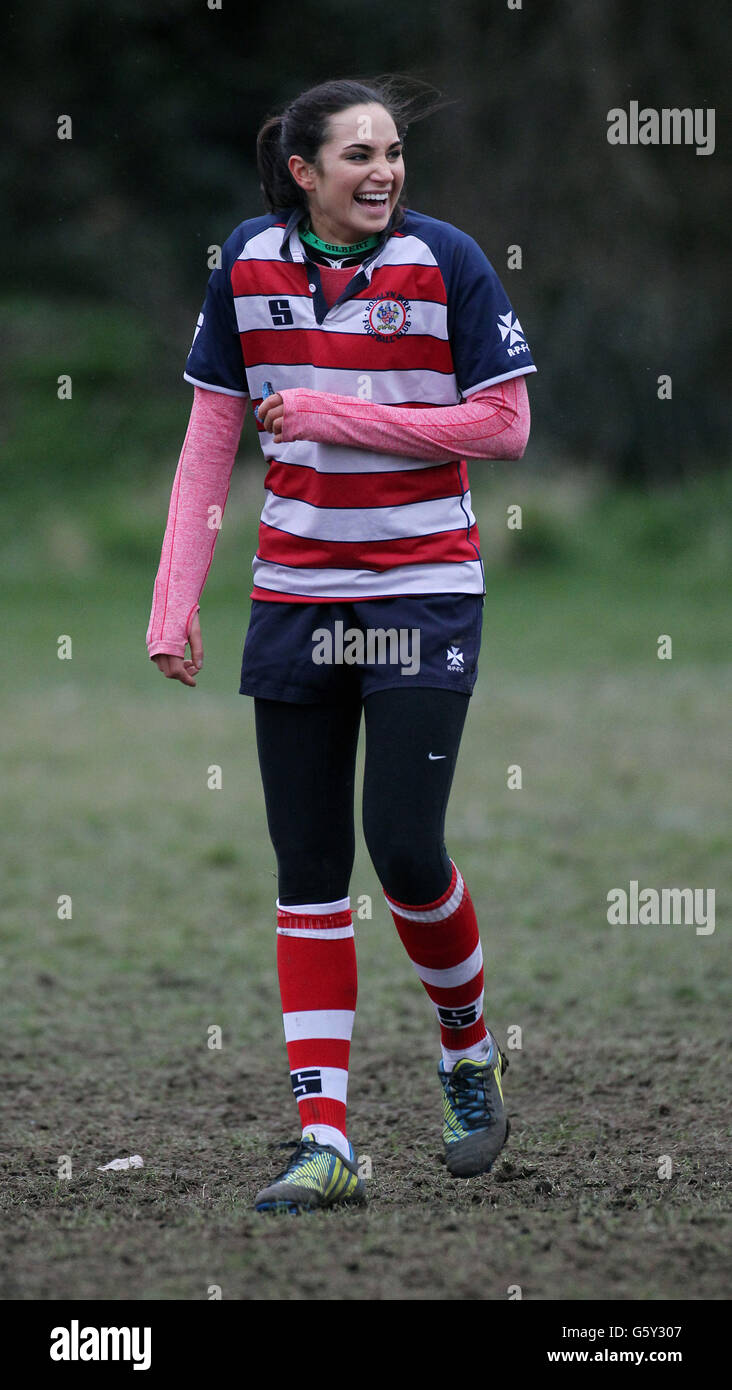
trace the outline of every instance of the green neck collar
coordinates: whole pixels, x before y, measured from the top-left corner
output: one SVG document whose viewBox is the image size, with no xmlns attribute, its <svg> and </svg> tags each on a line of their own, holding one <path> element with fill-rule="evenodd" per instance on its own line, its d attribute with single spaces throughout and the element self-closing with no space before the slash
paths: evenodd
<svg viewBox="0 0 732 1390">
<path fill-rule="evenodd" d="M 321 252 L 334 255 L 351 256 L 373 248 L 377 245 L 381 237 L 381 233 L 373 234 L 362 240 L 351 244 L 340 244 L 327 242 L 316 235 L 312 230 L 308 219 L 299 233 L 301 239 Z"/>
</svg>

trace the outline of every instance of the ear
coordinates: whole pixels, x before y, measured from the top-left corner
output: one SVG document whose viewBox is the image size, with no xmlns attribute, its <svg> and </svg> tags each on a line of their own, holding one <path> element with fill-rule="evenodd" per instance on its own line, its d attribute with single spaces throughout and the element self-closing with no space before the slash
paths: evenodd
<svg viewBox="0 0 732 1390">
<path fill-rule="evenodd" d="M 299 187 L 306 191 L 313 191 L 315 187 L 315 172 L 312 166 L 308 164 L 298 155 L 291 155 L 288 161 L 288 168 L 293 178 Z"/>
</svg>

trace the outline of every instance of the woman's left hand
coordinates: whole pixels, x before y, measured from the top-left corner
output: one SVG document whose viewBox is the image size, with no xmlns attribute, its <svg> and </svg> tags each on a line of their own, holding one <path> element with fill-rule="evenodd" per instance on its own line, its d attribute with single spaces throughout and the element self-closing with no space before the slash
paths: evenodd
<svg viewBox="0 0 732 1390">
<path fill-rule="evenodd" d="M 273 393 L 265 398 L 258 407 L 258 417 L 265 431 L 273 434 L 274 443 L 281 443 L 284 413 L 284 402 L 282 396 L 278 393 Z"/>
</svg>

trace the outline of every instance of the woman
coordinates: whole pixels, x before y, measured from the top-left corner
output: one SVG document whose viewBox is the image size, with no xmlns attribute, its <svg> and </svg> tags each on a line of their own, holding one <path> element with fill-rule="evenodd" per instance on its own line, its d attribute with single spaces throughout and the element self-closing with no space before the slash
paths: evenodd
<svg viewBox="0 0 732 1390">
<path fill-rule="evenodd" d="M 500 1078 L 507 1062 L 483 1020 L 483 963 L 477 921 L 468 890 L 444 844 L 445 813 L 468 704 L 476 677 L 485 583 L 464 458 L 521 458 L 530 427 L 525 375 L 535 370 L 523 332 L 494 270 L 474 241 L 451 225 L 410 210 L 404 202 L 403 142 L 410 102 L 393 78 L 371 82 L 331 81 L 304 93 L 258 133 L 258 162 L 267 214 L 242 223 L 223 245 L 221 266 L 213 271 L 184 376 L 195 388 L 191 418 L 175 480 L 147 640 L 150 655 L 165 676 L 193 686 L 203 659 L 198 603 L 212 557 L 248 398 L 253 398 L 268 469 L 239 691 L 255 700 L 255 724 L 269 829 L 278 864 L 277 964 L 292 1085 L 304 1134 L 285 1170 L 255 1197 L 257 1210 L 300 1210 L 364 1200 L 365 1190 L 345 1128 L 348 1060 L 358 986 L 349 887 L 354 854 L 354 771 L 361 712 L 367 730 L 362 814 L 366 844 L 401 939 L 438 1014 L 445 1160 L 451 1174 L 466 1177 L 489 1170 L 508 1136 Z"/>
</svg>

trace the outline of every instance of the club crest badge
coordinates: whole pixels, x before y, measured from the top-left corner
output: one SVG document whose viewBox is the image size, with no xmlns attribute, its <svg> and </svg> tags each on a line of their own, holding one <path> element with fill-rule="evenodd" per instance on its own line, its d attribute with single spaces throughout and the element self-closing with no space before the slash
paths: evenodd
<svg viewBox="0 0 732 1390">
<path fill-rule="evenodd" d="M 399 294 L 382 293 L 367 304 L 363 324 L 364 331 L 382 341 L 390 341 L 406 333 L 411 326 L 411 306 L 408 300 Z"/>
</svg>

